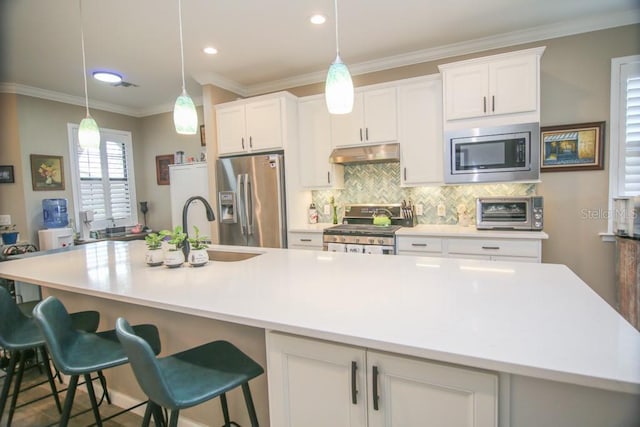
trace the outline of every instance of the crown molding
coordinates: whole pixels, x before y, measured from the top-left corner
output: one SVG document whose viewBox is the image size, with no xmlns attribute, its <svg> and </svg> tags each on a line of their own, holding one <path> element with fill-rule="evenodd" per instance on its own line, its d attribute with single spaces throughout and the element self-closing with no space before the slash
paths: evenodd
<svg viewBox="0 0 640 427">
<path fill-rule="evenodd" d="M 210 84 L 232 92 L 243 97 L 251 96 L 252 94 L 247 91 L 248 87 L 227 78 L 217 73 L 209 72 L 192 73 L 191 77 L 201 85 L 205 85 Z"/>
</svg>

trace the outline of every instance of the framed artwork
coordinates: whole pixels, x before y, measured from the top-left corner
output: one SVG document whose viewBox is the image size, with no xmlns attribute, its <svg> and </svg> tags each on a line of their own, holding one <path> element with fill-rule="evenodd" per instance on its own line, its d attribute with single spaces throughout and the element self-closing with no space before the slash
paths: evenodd
<svg viewBox="0 0 640 427">
<path fill-rule="evenodd" d="M 568 125 L 541 127 L 541 172 L 547 172 L 589 170 L 602 170 L 604 166 L 604 139 L 605 121 Z"/>
<path fill-rule="evenodd" d="M 14 183 L 15 181 L 14 173 L 14 169 L 12 165 L 0 165 L 0 183 Z"/>
<path fill-rule="evenodd" d="M 201 146 L 206 146 L 205 129 L 204 123 L 203 125 L 200 125 L 200 136 Z"/>
<path fill-rule="evenodd" d="M 157 185 L 170 185 L 169 165 L 174 163 L 174 154 L 169 154 L 167 155 L 160 155 L 156 156 L 156 167 Z"/>
<path fill-rule="evenodd" d="M 65 189 L 63 162 L 63 157 L 50 155 L 30 154 L 30 161 L 32 180 L 32 189 L 35 191 L 51 191 L 53 190 L 60 191 Z"/>
</svg>

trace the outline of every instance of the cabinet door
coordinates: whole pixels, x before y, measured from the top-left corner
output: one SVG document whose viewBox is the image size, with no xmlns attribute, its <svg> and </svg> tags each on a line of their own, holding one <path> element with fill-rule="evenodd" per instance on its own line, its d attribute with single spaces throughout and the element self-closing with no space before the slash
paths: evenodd
<svg viewBox="0 0 640 427">
<path fill-rule="evenodd" d="M 309 250 L 317 250 L 322 251 L 323 249 L 322 233 L 312 232 L 289 232 L 288 245 L 289 248 Z"/>
<path fill-rule="evenodd" d="M 283 148 L 283 143 L 280 99 L 271 99 L 267 100 L 247 103 L 245 107 L 246 123 L 246 135 L 248 139 L 248 149 L 252 151 L 278 149 Z"/>
<path fill-rule="evenodd" d="M 490 63 L 489 68 L 489 92 L 491 96 L 490 109 L 490 114 L 503 114 L 533 111 L 537 109 L 538 80 L 537 65 L 537 58 L 534 54 L 526 56 L 506 59 Z"/>
<path fill-rule="evenodd" d="M 329 157 L 331 153 L 331 134 L 330 117 L 323 97 L 311 100 L 300 102 L 298 108 L 299 151 L 300 157 L 300 176 L 302 186 L 308 188 L 330 188 L 343 187 L 344 174 L 342 165 L 334 165 L 329 162 Z"/>
<path fill-rule="evenodd" d="M 399 97 L 398 107 L 399 117 L 399 138 L 401 150 L 401 185 L 410 185 L 442 183 L 443 179 L 443 165 L 442 100 L 442 84 L 440 79 L 434 79 L 426 82 L 399 87 L 398 91 Z"/>
<path fill-rule="evenodd" d="M 225 108 L 216 109 L 217 131 L 218 154 L 220 155 L 243 152 L 248 146 L 245 140 L 245 110 L 243 105 Z"/>
<path fill-rule="evenodd" d="M 325 427 L 330 426 L 353 427 L 366 427 L 366 406 L 365 351 L 361 349 L 270 332 L 267 337 L 267 349 L 270 425 L 275 426 L 302 427 Z M 355 385 L 357 392 L 353 394 L 352 385 Z"/>
<path fill-rule="evenodd" d="M 330 114 L 331 130 L 331 139 L 333 147 L 350 146 L 360 144 L 365 142 L 363 125 L 364 121 L 364 106 L 362 93 L 355 93 L 353 112 L 339 115 Z"/>
<path fill-rule="evenodd" d="M 487 112 L 487 98 L 489 91 L 489 70 L 487 64 L 474 64 L 449 69 L 444 72 L 445 120 L 451 120 L 484 116 Z"/>
<path fill-rule="evenodd" d="M 444 365 L 403 357 L 368 351 L 367 356 L 367 378 L 370 397 L 368 415 L 369 427 L 421 427 L 427 425 L 431 427 L 497 427 L 497 406 L 498 378 L 495 374 Z M 375 379 L 373 373 L 374 367 L 378 373 Z"/>
<path fill-rule="evenodd" d="M 363 92 L 364 115 L 363 134 L 365 143 L 380 143 L 397 141 L 397 102 L 396 87 L 390 88 L 371 90 Z"/>
</svg>

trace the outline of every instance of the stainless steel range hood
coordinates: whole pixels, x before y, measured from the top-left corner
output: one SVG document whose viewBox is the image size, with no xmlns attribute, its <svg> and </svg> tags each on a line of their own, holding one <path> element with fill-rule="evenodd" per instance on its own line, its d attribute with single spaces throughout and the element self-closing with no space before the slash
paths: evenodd
<svg viewBox="0 0 640 427">
<path fill-rule="evenodd" d="M 400 148 L 398 143 L 391 143 L 385 144 L 361 146 L 338 148 L 334 149 L 330 156 L 329 160 L 331 163 L 342 164 L 382 163 L 387 162 L 400 162 Z"/>
</svg>

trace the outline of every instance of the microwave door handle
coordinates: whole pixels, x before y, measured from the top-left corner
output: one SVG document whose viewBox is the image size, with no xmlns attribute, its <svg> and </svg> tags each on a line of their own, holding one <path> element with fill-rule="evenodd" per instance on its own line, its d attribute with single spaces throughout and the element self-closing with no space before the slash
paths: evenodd
<svg viewBox="0 0 640 427">
<path fill-rule="evenodd" d="M 237 201 L 238 205 L 237 209 L 240 226 L 242 235 L 245 235 L 245 229 L 243 213 L 243 209 L 245 204 L 243 198 L 242 194 L 243 184 L 243 175 L 238 173 L 237 178 Z"/>
<path fill-rule="evenodd" d="M 249 236 L 253 234 L 253 217 L 252 213 L 253 211 L 253 207 L 251 191 L 251 182 L 248 174 L 245 174 L 244 199 L 245 216 L 247 223 L 247 235 Z"/>
</svg>

